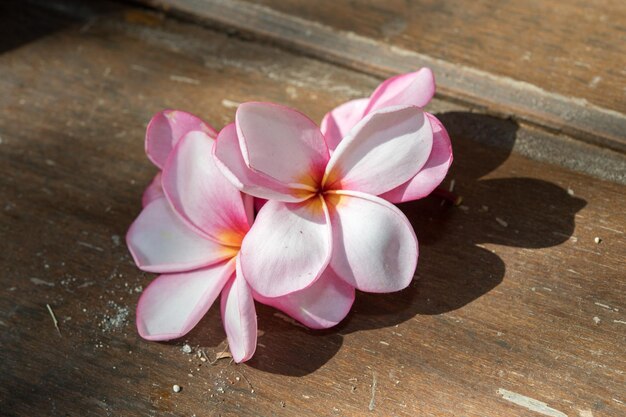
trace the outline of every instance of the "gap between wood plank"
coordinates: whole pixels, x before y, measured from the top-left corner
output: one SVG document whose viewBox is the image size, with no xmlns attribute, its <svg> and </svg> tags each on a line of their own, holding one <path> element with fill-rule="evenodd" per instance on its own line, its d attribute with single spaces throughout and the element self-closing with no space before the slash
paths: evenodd
<svg viewBox="0 0 626 417">
<path fill-rule="evenodd" d="M 579 140 L 626 153 L 626 115 L 612 110 L 593 105 L 583 99 L 565 96 L 550 92 L 531 84 L 438 59 L 349 32 L 337 30 L 319 23 L 310 21 L 279 12 L 267 7 L 237 0 L 134 0 L 138 2 L 160 8 L 168 12 L 200 20 L 206 25 L 214 25 L 265 40 L 299 53 L 317 58 L 361 72 L 382 77 L 411 71 L 424 66 L 432 68 L 436 75 L 439 95 L 447 99 L 482 108 L 489 113 L 512 118 L 535 125 L 553 132 L 562 133 Z"/>
</svg>

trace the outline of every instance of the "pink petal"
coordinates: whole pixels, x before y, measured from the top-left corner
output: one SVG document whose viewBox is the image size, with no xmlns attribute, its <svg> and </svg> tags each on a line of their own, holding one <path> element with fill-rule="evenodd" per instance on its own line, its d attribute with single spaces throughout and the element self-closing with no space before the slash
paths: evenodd
<svg viewBox="0 0 626 417">
<path fill-rule="evenodd" d="M 302 203 L 284 203 L 271 200 L 266 203 L 257 215 L 254 225 L 244 239 L 240 253 L 242 272 L 254 291 L 266 297 L 278 297 L 300 290 L 309 286 L 320 276 L 328 263 L 331 252 L 331 233 L 326 206 L 321 198 L 313 198 Z"/>
<path fill-rule="evenodd" d="M 432 148 L 432 130 L 421 109 L 414 106 L 398 106 L 382 109 L 370 114 L 360 121 L 342 141 L 333 154 L 328 164 L 325 179 L 325 189 L 342 189 L 359 191 L 377 195 L 390 190 L 404 183 L 417 174 L 427 160 Z"/>
<path fill-rule="evenodd" d="M 422 68 L 416 72 L 395 76 L 384 81 L 372 94 L 368 106 L 363 114 L 368 114 L 379 109 L 390 106 L 403 105 L 412 105 L 420 107 L 426 106 L 435 94 L 435 82 L 434 75 L 429 68 Z"/>
<path fill-rule="evenodd" d="M 232 261 L 190 272 L 162 275 L 155 279 L 143 292 L 138 303 L 136 324 L 141 337 L 148 340 L 168 340 L 178 338 L 186 334 L 196 325 L 209 309 L 234 271 L 234 262 Z"/>
<path fill-rule="evenodd" d="M 142 196 L 142 207 L 147 206 L 151 202 L 159 198 L 163 198 L 164 195 L 161 183 L 161 172 L 158 172 L 152 181 L 148 186 L 144 192 Z"/>
<path fill-rule="evenodd" d="M 310 286 L 302 290 L 278 298 L 269 298 L 256 294 L 255 298 L 262 303 L 277 308 L 308 327 L 315 329 L 325 329 L 336 325 L 344 319 L 350 310 L 355 298 L 355 288 L 340 279 L 331 268 L 327 267 L 319 279 Z"/>
<path fill-rule="evenodd" d="M 287 202 L 297 202 L 302 201 L 310 196 L 310 192 L 302 192 L 302 190 L 292 189 L 289 185 L 283 184 L 273 179 L 266 175 L 254 171 L 247 166 L 243 158 L 237 135 L 236 127 L 233 123 L 228 125 L 219 133 L 217 142 L 214 148 L 214 155 L 217 165 L 224 176 L 236 187 L 242 191 L 253 196 L 265 199 L 272 199 Z"/>
<path fill-rule="evenodd" d="M 235 362 L 239 363 L 249 360 L 255 352 L 257 339 L 257 320 L 252 291 L 241 274 L 238 266 L 236 277 L 228 282 L 224 288 L 221 298 L 221 306 L 222 318 L 227 336 L 230 351 Z"/>
<path fill-rule="evenodd" d="M 239 105 L 236 114 L 236 126 L 243 158 L 248 166 L 255 171 L 265 174 L 283 184 L 301 185 L 316 188 L 322 177 L 324 169 L 329 157 L 329 151 L 322 135 L 316 124 L 303 114 L 287 107 L 271 103 L 249 102 Z"/>
<path fill-rule="evenodd" d="M 243 201 L 246 215 L 248 224 L 251 226 L 254 222 L 255 213 L 256 207 L 256 201 L 257 199 L 250 195 L 242 194 Z"/>
<path fill-rule="evenodd" d="M 255 213 L 258 213 L 262 207 L 266 204 L 268 200 L 260 198 L 255 198 L 254 201 L 254 207 Z"/>
<path fill-rule="evenodd" d="M 330 112 L 326 114 L 322 120 L 320 129 L 323 134 L 329 148 L 332 152 L 341 141 L 350 131 L 364 116 L 365 109 L 369 103 L 369 99 L 363 98 L 349 101 L 337 107 Z"/>
<path fill-rule="evenodd" d="M 392 190 L 380 195 L 380 197 L 394 203 L 410 201 L 422 198 L 430 194 L 444 179 L 453 160 L 451 142 L 448 134 L 445 128 L 437 118 L 429 113 L 425 113 L 433 129 L 433 146 L 429 157 L 423 168 L 410 180 Z"/>
<path fill-rule="evenodd" d="M 333 235 L 333 255 L 329 265 L 344 281 L 360 290 L 368 292 L 391 292 L 400 290 L 408 286 L 412 279 L 416 268 L 418 253 L 418 243 L 409 221 L 399 209 L 383 199 L 362 193 L 352 192 L 342 192 L 326 196 L 331 220 Z"/>
<path fill-rule="evenodd" d="M 179 140 L 186 134 L 191 131 L 200 131 L 204 132 L 214 139 L 217 135 L 216 131 L 210 126 L 199 118 L 187 112 L 174 110 L 165 110 L 158 113 L 152 118 L 147 127 L 145 144 L 146 152 L 150 160 L 159 168 L 163 168 L 169 154 Z"/>
<path fill-rule="evenodd" d="M 237 189 L 225 178 L 217 167 L 212 156 L 214 140 L 202 132 L 195 131 L 189 133 L 181 139 L 168 159 L 164 169 L 162 182 L 165 193 L 175 210 L 186 220 L 208 236 L 226 245 L 239 246 L 243 237 L 249 228 L 248 219 L 241 192 Z"/>
<path fill-rule="evenodd" d="M 236 249 L 226 247 L 199 235 L 182 221 L 175 213 L 165 198 L 160 198 L 148 204 L 131 226 L 126 237 L 128 247 L 138 267 L 145 271 L 161 273 L 186 271 L 217 263 L 236 255 Z"/>
</svg>

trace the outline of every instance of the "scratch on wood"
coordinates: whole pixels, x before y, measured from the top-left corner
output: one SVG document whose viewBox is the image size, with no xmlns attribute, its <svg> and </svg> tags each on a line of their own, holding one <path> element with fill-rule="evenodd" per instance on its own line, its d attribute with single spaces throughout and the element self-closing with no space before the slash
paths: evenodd
<svg viewBox="0 0 626 417">
<path fill-rule="evenodd" d="M 618 311 L 620 310 L 612 307 L 610 306 L 602 303 L 596 302 L 594 304 L 600 307 L 611 310 Z"/>
<path fill-rule="evenodd" d="M 590 253 L 597 255 L 601 255 L 600 252 L 586 249 L 585 248 L 577 247 L 573 247 L 574 250 Z"/>
<path fill-rule="evenodd" d="M 250 389 L 254 391 L 254 388 L 248 378 L 242 373 L 238 371 L 236 371 L 246 382 L 248 385 Z"/>
<path fill-rule="evenodd" d="M 61 335 L 61 333 L 58 325 L 58 321 L 50 305 L 48 304 L 46 304 L 47 309 L 53 321 L 54 326 L 56 329 L 59 335 L 60 337 Z"/>
<path fill-rule="evenodd" d="M 619 230 L 608 227 L 603 226 L 599 225 L 598 227 L 599 227 L 606 230 L 612 231 L 619 234 L 622 234 L 625 233 Z"/>
<path fill-rule="evenodd" d="M 131 64 L 130 67 L 132 70 L 145 73 L 149 72 L 149 70 L 141 65 Z"/>
<path fill-rule="evenodd" d="M 77 243 L 82 246 L 99 251 L 99 252 L 103 252 L 105 250 L 102 248 L 85 242 L 79 241 Z"/>
<path fill-rule="evenodd" d="M 504 399 L 508 401 L 532 411 L 551 417 L 567 417 L 567 415 L 562 412 L 550 407 L 545 403 L 529 397 L 500 388 L 497 392 Z"/>
<path fill-rule="evenodd" d="M 375 408 L 375 397 L 377 385 L 377 380 L 376 373 L 372 371 L 372 378 L 373 376 L 371 392 L 371 397 L 368 409 L 372 412 Z"/>
<path fill-rule="evenodd" d="M 190 84 L 195 85 L 199 85 L 200 81 L 199 80 L 183 76 L 174 75 L 170 75 L 170 80 L 177 82 Z"/>
</svg>

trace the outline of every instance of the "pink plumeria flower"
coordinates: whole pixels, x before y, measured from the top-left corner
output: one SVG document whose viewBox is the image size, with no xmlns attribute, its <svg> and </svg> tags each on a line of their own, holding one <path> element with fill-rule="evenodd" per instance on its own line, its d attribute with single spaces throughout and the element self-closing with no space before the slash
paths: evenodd
<svg viewBox="0 0 626 417">
<path fill-rule="evenodd" d="M 280 297 L 305 289 L 320 280 L 341 281 L 360 290 L 370 292 L 391 292 L 405 288 L 412 280 L 418 257 L 418 243 L 410 223 L 403 213 L 388 201 L 378 196 L 398 187 L 414 178 L 426 164 L 433 146 L 433 131 L 427 117 L 419 107 L 412 105 L 391 106 L 372 111 L 356 124 L 340 142 L 331 156 L 323 135 L 314 122 L 295 110 L 275 104 L 252 102 L 240 105 L 236 114 L 236 123 L 226 126 L 218 136 L 214 153 L 222 172 L 241 190 L 251 195 L 269 200 L 258 213 L 254 226 L 243 241 L 240 256 L 243 273 L 259 299 Z"/>
<path fill-rule="evenodd" d="M 214 140 L 217 136 L 217 132 L 212 126 L 193 114 L 184 111 L 167 109 L 156 114 L 150 121 L 146 129 L 145 146 L 146 153 L 155 166 L 162 170 L 170 154 L 180 139 L 190 132 L 195 131 L 200 131 L 205 133 Z M 152 200 L 162 195 L 161 180 L 161 172 L 159 171 L 151 183 L 146 189 L 142 198 L 142 204 L 144 207 Z"/>
<path fill-rule="evenodd" d="M 149 125 L 146 137 L 146 151 L 156 166 L 163 169 L 163 175 L 159 172 L 144 194 L 143 200 L 144 210 L 128 231 L 127 242 L 136 263 L 143 271 L 164 273 L 149 285 L 140 299 L 137 311 L 137 327 L 141 336 L 149 340 L 167 340 L 181 337 L 192 329 L 222 292 L 222 315 L 231 351 L 236 362 L 245 361 L 253 355 L 256 343 L 256 317 L 248 286 L 241 277 L 241 268 L 237 269 L 237 252 L 242 239 L 252 222 L 252 197 L 244 195 L 231 185 L 215 167 L 211 149 L 213 142 L 210 126 L 189 113 L 167 110 L 156 115 Z M 261 300 L 280 309 L 311 328 L 327 328 L 335 325 L 346 316 L 354 300 L 354 289 L 329 275 L 327 279 L 320 279 L 312 286 L 284 297 Z"/>
<path fill-rule="evenodd" d="M 377 87 L 370 97 L 349 101 L 339 106 L 326 114 L 321 123 L 321 130 L 329 148 L 332 153 L 340 142 L 360 120 L 372 112 L 386 107 L 398 105 L 413 105 L 423 108 L 429 103 L 435 92 L 435 82 L 433 72 L 428 68 L 423 68 L 418 71 L 400 75 L 387 79 Z M 444 179 L 453 160 L 450 139 L 445 129 L 439 120 L 431 114 L 425 113 L 433 132 L 433 140 L 430 154 L 425 164 L 413 178 L 380 196 L 393 203 L 405 202 L 422 198 L 430 194 Z"/>
<path fill-rule="evenodd" d="M 256 315 L 252 293 L 238 266 L 238 254 L 241 243 L 252 223 L 252 197 L 243 195 L 226 180 L 216 167 L 211 155 L 214 141 L 206 132 L 191 131 L 178 140 L 165 162 L 158 160 L 162 167 L 162 194 L 157 188 L 151 192 L 151 198 L 127 233 L 127 243 L 137 265 L 143 270 L 161 274 L 142 292 L 137 309 L 137 327 L 140 335 L 147 340 L 170 340 L 185 335 L 198 323 L 221 293 L 221 313 L 231 352 L 236 362 L 247 361 L 256 349 L 257 326 Z M 159 137 L 170 137 L 168 133 Z"/>
</svg>

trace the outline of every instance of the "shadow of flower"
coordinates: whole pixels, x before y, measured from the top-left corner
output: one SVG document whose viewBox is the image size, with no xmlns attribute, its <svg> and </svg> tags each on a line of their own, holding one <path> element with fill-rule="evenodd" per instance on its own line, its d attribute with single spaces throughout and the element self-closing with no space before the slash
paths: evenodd
<svg viewBox="0 0 626 417">
<path fill-rule="evenodd" d="M 473 113 L 455 112 L 437 115 L 448 129 L 453 142 L 455 161 L 446 183 L 455 178 L 455 191 L 465 198 L 462 207 L 454 207 L 435 196 L 399 205 L 414 227 L 420 243 L 420 256 L 415 280 L 408 288 L 398 293 L 384 294 L 359 293 L 350 315 L 336 328 L 323 331 L 313 331 L 294 325 L 283 315 L 268 307 L 257 305 L 260 329 L 272 329 L 259 338 L 259 349 L 248 365 L 267 372 L 300 377 L 315 371 L 329 361 L 341 347 L 343 335 L 362 330 L 390 327 L 404 322 L 418 315 L 438 315 L 461 308 L 486 294 L 500 284 L 505 276 L 506 266 L 501 258 L 483 245 L 495 244 L 521 248 L 541 248 L 554 246 L 569 240 L 574 230 L 574 215 L 585 206 L 585 201 L 571 196 L 562 188 L 552 183 L 532 178 L 484 178 L 508 159 L 514 144 L 518 127 L 515 122 Z M 219 318 L 211 316 L 188 337 L 203 334 L 202 344 L 215 339 L 215 332 L 223 332 Z M 207 333 L 209 320 L 211 329 Z"/>
</svg>

